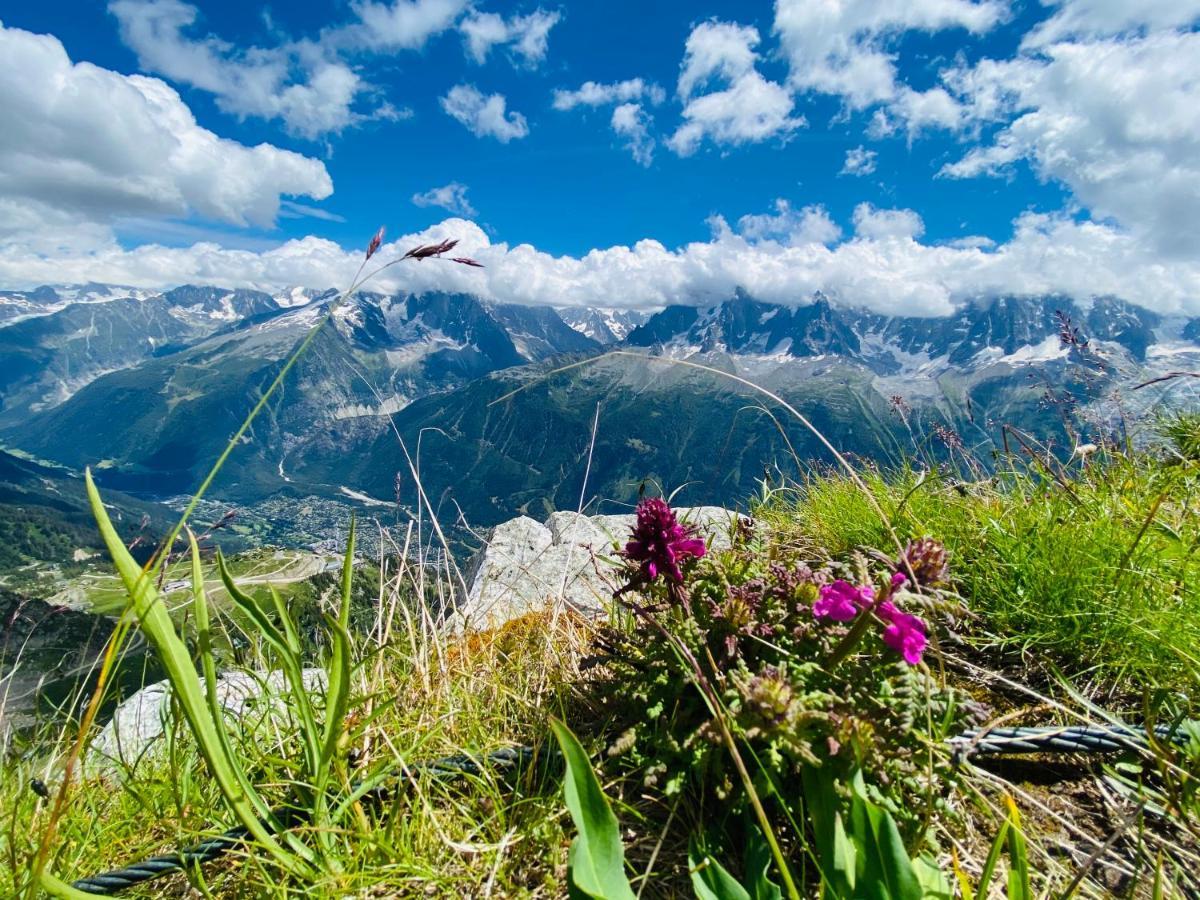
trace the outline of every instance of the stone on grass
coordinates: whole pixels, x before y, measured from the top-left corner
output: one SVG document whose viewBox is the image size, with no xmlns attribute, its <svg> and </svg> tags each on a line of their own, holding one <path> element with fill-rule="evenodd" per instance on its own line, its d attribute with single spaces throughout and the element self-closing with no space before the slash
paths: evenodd
<svg viewBox="0 0 1200 900">
<path fill-rule="evenodd" d="M 150 756 L 165 733 L 172 717 L 171 688 L 169 681 L 160 681 L 146 686 L 121 703 L 91 745 L 88 765 L 103 773 L 131 770 Z M 255 724 L 268 716 L 281 713 L 291 702 L 287 680 L 282 672 L 276 671 L 265 674 L 240 671 L 230 671 L 218 676 L 216 687 L 217 699 L 225 714 L 227 726 L 234 729 Z M 307 667 L 302 673 L 305 689 L 311 693 L 325 689 L 325 671 Z M 179 726 L 182 733 L 188 731 L 181 714 Z M 272 699 L 267 703 L 257 702 L 265 695 Z"/>
<path fill-rule="evenodd" d="M 619 587 L 622 570 L 617 552 L 628 539 L 635 515 L 585 516 L 568 510 L 553 513 L 543 525 L 526 516 L 497 525 L 484 548 L 474 558 L 468 568 L 466 601 L 454 613 L 447 624 L 455 631 L 494 628 L 525 614 L 559 607 L 592 616 L 604 614 L 610 608 L 614 591 Z M 680 520 L 695 526 L 714 550 L 730 547 L 730 531 L 737 514 L 717 506 L 678 509 Z"/>
</svg>

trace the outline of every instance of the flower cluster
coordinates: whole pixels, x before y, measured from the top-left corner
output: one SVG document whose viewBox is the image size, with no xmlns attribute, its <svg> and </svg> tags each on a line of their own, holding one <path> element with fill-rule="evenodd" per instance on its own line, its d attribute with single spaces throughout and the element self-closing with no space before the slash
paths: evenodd
<svg viewBox="0 0 1200 900">
<path fill-rule="evenodd" d="M 927 644 L 927 629 L 923 620 L 898 608 L 892 599 L 909 578 L 904 573 L 897 571 L 892 576 L 882 595 L 877 598 L 874 587 L 870 585 L 855 585 L 842 579 L 822 586 L 812 609 L 814 617 L 842 623 L 853 621 L 861 613 L 874 614 L 885 626 L 882 636 L 884 643 L 899 654 L 910 665 L 919 665 Z M 943 575 L 942 570 L 928 560 L 938 558 L 938 546 L 924 546 L 925 556 L 916 558 L 914 568 L 928 574 Z M 944 566 L 944 551 L 940 551 L 940 558 Z M 926 561 L 927 565 L 921 565 L 922 559 Z"/>
<path fill-rule="evenodd" d="M 901 655 L 909 665 L 918 665 L 922 660 L 922 656 L 927 644 L 927 635 L 925 623 L 917 616 L 900 611 L 891 601 L 884 601 L 875 611 L 877 616 L 887 624 L 881 637 L 887 646 Z"/>
<path fill-rule="evenodd" d="M 847 622 L 853 620 L 861 610 L 873 604 L 874 600 L 874 588 L 869 585 L 857 586 L 840 579 L 821 587 L 818 599 L 813 606 L 813 613 L 817 618 L 828 619 L 838 622 Z"/>
<path fill-rule="evenodd" d="M 681 524 L 667 503 L 657 498 L 645 498 L 639 502 L 636 512 L 636 524 L 632 531 L 631 540 L 626 544 L 623 554 L 627 559 L 640 564 L 640 575 L 643 581 L 654 581 L 660 574 L 677 584 L 682 583 L 683 577 L 679 563 L 687 557 L 704 557 L 706 550 L 704 540 L 694 536 L 694 530 Z"/>
<path fill-rule="evenodd" d="M 934 586 L 945 582 L 948 576 L 948 566 L 947 555 L 944 545 L 939 541 L 929 538 L 923 538 L 909 542 L 903 554 L 896 564 L 898 572 L 912 576 L 920 586 Z"/>
</svg>

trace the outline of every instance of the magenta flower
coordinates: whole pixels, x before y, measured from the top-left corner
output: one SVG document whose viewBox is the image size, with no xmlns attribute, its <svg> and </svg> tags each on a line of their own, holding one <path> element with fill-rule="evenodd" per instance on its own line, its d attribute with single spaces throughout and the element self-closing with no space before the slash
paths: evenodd
<svg viewBox="0 0 1200 900">
<path fill-rule="evenodd" d="M 830 619 L 839 622 L 846 622 L 855 618 L 860 609 L 874 601 L 874 589 L 870 585 L 856 586 L 844 580 L 837 580 L 830 584 L 824 585 L 820 588 L 819 597 L 813 606 L 813 615 L 818 618 Z"/>
<path fill-rule="evenodd" d="M 706 552 L 704 541 L 694 536 L 693 530 L 680 524 L 667 503 L 657 498 L 647 498 L 640 501 L 637 507 L 637 521 L 624 551 L 625 557 L 641 564 L 641 574 L 645 580 L 652 581 L 662 574 L 677 583 L 683 582 L 679 563 L 686 557 L 703 557 Z"/>
<path fill-rule="evenodd" d="M 886 645 L 900 654 L 909 665 L 918 665 L 922 660 L 923 653 L 927 645 L 926 624 L 916 616 L 901 611 L 889 601 L 882 602 L 876 611 L 878 615 L 887 625 L 883 633 L 883 640 Z"/>
</svg>

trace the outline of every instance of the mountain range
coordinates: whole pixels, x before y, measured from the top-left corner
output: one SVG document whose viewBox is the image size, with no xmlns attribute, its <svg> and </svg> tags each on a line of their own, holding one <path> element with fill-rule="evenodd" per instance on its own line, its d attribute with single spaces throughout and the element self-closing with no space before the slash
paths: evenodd
<svg viewBox="0 0 1200 900">
<path fill-rule="evenodd" d="M 76 470 L 91 465 L 106 486 L 151 499 L 192 491 L 236 427 L 315 324 L 330 319 L 223 472 L 215 490 L 224 500 L 252 506 L 269 498 L 319 498 L 373 508 L 416 504 L 413 466 L 432 501 L 474 525 L 486 525 L 517 513 L 575 507 L 583 496 L 628 503 L 647 481 L 685 489 L 688 502 L 737 502 L 769 471 L 830 459 L 823 443 L 742 378 L 789 401 L 844 452 L 896 462 L 906 455 L 998 446 L 1000 425 L 1010 424 L 1055 441 L 1062 450 L 1117 421 L 1113 389 L 1200 361 L 1200 320 L 1165 317 L 1115 298 L 1100 298 L 1083 307 L 1064 297 L 990 298 L 943 318 L 890 317 L 836 303 L 819 294 L 794 305 L 768 304 L 742 293 L 709 306 L 670 306 L 655 313 L 495 304 L 462 294 L 354 295 L 334 309 L 334 291 L 263 292 L 187 286 L 160 293 L 89 286 L 0 293 L 0 438 L 8 445 Z"/>
</svg>

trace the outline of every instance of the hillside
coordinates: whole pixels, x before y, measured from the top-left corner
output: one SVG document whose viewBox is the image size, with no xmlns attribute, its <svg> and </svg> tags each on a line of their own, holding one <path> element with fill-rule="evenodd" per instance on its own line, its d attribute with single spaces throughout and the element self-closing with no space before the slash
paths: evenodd
<svg viewBox="0 0 1200 900">
<path fill-rule="evenodd" d="M 822 295 L 796 307 L 767 304 L 740 293 L 728 301 L 708 307 L 668 307 L 638 324 L 609 310 L 566 311 L 485 303 L 465 295 L 356 296 L 323 332 L 232 461 L 216 496 L 249 507 L 314 497 L 366 506 L 394 503 L 399 472 L 403 507 L 415 509 L 415 496 L 402 493 L 409 466 L 392 430 L 398 430 L 415 455 L 417 444 L 439 448 L 422 459 L 432 494 L 452 496 L 470 522 L 488 525 L 539 503 L 546 507 L 577 495 L 597 403 L 601 414 L 589 484 L 596 495 L 628 502 L 644 477 L 688 485 L 696 503 L 725 503 L 747 493 L 766 467 L 785 467 L 791 457 L 828 459 L 806 429 L 777 425 L 757 407 L 779 408 L 729 379 L 671 366 L 666 360 L 688 360 L 749 379 L 812 414 L 848 454 L 891 462 L 913 452 L 941 458 L 967 448 L 982 457 L 1002 444 L 1005 425 L 1053 443 L 1060 454 L 1121 428 L 1122 415 L 1138 416 L 1158 395 L 1128 393 L 1130 385 L 1200 361 L 1195 321 L 1167 318 L 1107 297 L 1083 308 L 1063 298 L 996 298 L 943 318 L 886 317 L 834 304 Z M 193 333 L 185 345 L 94 377 L 72 393 L 57 376 L 71 354 L 35 340 L 43 367 L 29 384 L 55 384 L 69 396 L 2 429 L 11 444 L 77 468 L 92 464 L 111 488 L 162 498 L 189 492 L 288 355 L 325 312 L 328 294 L 287 292 L 254 300 L 268 309 L 227 320 L 214 334 Z M 227 314 L 235 293 L 188 288 L 143 300 L 107 302 L 152 304 L 174 296 L 173 323 L 185 298 L 207 297 L 213 313 Z M 0 328 L 0 339 L 30 344 L 15 328 L 49 328 L 55 317 L 106 306 L 93 301 Z M 569 370 L 492 407 L 494 399 L 603 351 L 620 345 L 647 357 L 612 356 Z M 621 332 L 625 343 L 603 345 L 577 328 L 610 342 Z M 675 427 L 690 417 L 704 428 Z"/>
</svg>

